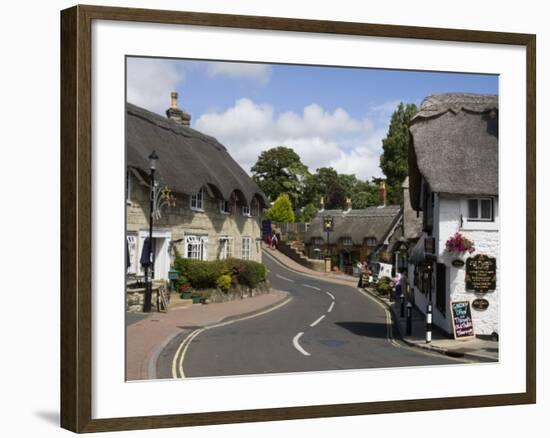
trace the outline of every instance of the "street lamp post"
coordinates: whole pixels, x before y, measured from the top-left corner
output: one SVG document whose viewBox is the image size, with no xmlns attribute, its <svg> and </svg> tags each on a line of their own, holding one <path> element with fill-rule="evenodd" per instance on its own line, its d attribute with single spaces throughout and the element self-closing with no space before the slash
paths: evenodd
<svg viewBox="0 0 550 438">
<path fill-rule="evenodd" d="M 327 215 L 323 217 L 323 227 L 327 235 L 326 255 L 325 256 L 325 269 L 328 270 L 329 248 L 329 240 L 330 232 L 333 231 L 334 225 L 334 220 L 332 216 Z"/>
<path fill-rule="evenodd" d="M 144 312 L 151 312 L 152 308 L 152 293 L 154 270 L 153 234 L 153 216 L 155 196 L 155 174 L 157 162 L 159 158 L 154 150 L 153 150 L 149 157 L 150 181 L 150 198 L 149 221 L 149 264 L 147 267 L 147 275 L 146 292 L 144 308 Z"/>
</svg>

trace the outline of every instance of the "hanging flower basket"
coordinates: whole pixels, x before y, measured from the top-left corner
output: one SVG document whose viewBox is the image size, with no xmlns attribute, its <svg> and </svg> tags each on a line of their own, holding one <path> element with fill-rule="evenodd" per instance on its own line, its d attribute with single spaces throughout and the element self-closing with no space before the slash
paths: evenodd
<svg viewBox="0 0 550 438">
<path fill-rule="evenodd" d="M 475 250 L 474 242 L 464 237 L 461 233 L 457 232 L 446 241 L 446 250 L 451 253 L 460 254 L 464 254 L 466 253 L 470 254 L 474 252 Z"/>
</svg>

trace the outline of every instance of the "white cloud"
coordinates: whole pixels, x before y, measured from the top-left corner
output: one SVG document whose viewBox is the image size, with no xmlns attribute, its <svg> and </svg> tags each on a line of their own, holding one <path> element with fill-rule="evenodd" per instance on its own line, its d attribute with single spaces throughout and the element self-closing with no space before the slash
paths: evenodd
<svg viewBox="0 0 550 438">
<path fill-rule="evenodd" d="M 331 166 L 343 173 L 354 173 L 358 178 L 366 179 L 382 175 L 379 166 L 379 157 L 381 150 L 381 140 L 385 133 L 384 130 L 376 130 L 370 119 L 358 119 L 351 117 L 343 108 L 338 108 L 332 112 L 324 110 L 321 106 L 314 104 L 306 106 L 301 113 L 287 112 L 276 115 L 272 107 L 266 104 L 257 104 L 249 99 L 244 98 L 236 101 L 232 107 L 220 112 L 209 112 L 202 115 L 196 120 L 195 129 L 218 138 L 228 149 L 232 156 L 248 171 L 262 151 L 275 146 L 284 145 L 293 148 L 312 171 L 320 167 Z"/>
<path fill-rule="evenodd" d="M 264 64 L 234 63 L 223 62 L 208 62 L 207 69 L 208 75 L 212 77 L 217 76 L 224 76 L 233 79 L 243 79 L 255 81 L 261 85 L 264 85 L 268 83 L 271 75 L 271 66 Z"/>
<path fill-rule="evenodd" d="M 175 91 L 180 83 L 184 81 L 185 75 L 183 70 L 177 68 L 177 61 L 142 58 L 128 58 L 127 65 L 127 101 L 157 113 L 163 114 L 170 104 L 170 92 Z"/>
</svg>

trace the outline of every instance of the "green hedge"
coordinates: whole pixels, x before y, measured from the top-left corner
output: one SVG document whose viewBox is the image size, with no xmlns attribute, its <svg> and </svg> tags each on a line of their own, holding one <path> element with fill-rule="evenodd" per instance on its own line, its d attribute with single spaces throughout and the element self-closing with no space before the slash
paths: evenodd
<svg viewBox="0 0 550 438">
<path fill-rule="evenodd" d="M 390 283 L 391 279 L 388 277 L 382 277 L 378 280 L 377 289 L 378 293 L 384 295 L 389 295 L 391 291 L 392 287 Z"/>
<path fill-rule="evenodd" d="M 266 281 L 267 277 L 267 270 L 264 264 L 256 262 L 237 259 L 233 259 L 210 261 L 203 261 L 188 259 L 177 256 L 174 262 L 174 269 L 178 271 L 180 278 L 184 278 L 194 289 L 212 289 L 218 287 L 218 279 L 223 276 L 231 276 L 232 284 L 240 284 L 252 288 L 257 287 L 259 283 Z"/>
</svg>

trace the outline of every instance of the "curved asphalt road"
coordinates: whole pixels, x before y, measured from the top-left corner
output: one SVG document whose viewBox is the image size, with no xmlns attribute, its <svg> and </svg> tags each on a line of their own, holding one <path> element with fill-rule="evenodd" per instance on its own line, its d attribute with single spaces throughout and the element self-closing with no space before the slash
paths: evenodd
<svg viewBox="0 0 550 438">
<path fill-rule="evenodd" d="M 252 374 L 294 372 L 446 364 L 458 363 L 463 361 L 436 354 L 427 353 L 408 347 L 390 338 L 392 327 L 388 312 L 373 299 L 367 296 L 354 287 L 336 284 L 297 273 L 281 265 L 265 254 L 263 260 L 269 270 L 269 278 L 273 288 L 288 291 L 292 298 L 287 304 L 262 315 L 196 333 L 190 328 L 172 340 L 161 353 L 157 365 L 157 378 L 220 376 Z"/>
</svg>

